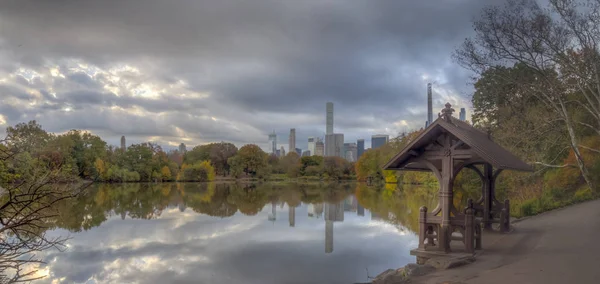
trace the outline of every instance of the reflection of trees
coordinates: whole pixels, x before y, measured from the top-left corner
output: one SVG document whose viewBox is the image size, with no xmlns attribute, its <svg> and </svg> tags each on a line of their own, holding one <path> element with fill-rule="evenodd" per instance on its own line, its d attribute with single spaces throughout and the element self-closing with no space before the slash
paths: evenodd
<svg viewBox="0 0 600 284">
<path fill-rule="evenodd" d="M 360 204 L 383 219 L 393 224 L 405 226 L 413 231 L 418 231 L 418 223 L 419 209 L 422 205 L 431 208 L 435 207 L 437 200 L 437 188 L 431 187 L 405 186 L 401 188 L 396 188 L 396 185 L 388 184 L 377 187 L 369 187 L 364 184 L 358 184 L 356 190 L 356 196 Z"/>
<path fill-rule="evenodd" d="M 218 217 L 231 217 L 237 212 L 247 215 L 257 215 L 266 205 L 275 204 L 287 204 L 291 207 L 298 207 L 302 202 L 307 203 L 340 202 L 352 193 L 353 186 L 346 184 L 286 184 L 263 183 L 259 184 L 217 183 L 165 183 L 153 184 L 127 183 L 125 184 L 95 184 L 74 200 L 60 204 L 59 209 L 59 215 L 56 222 L 57 226 L 74 232 L 90 229 L 99 225 L 113 215 L 138 219 L 146 219 L 157 218 L 166 210 L 170 208 L 178 208 L 183 212 L 187 206 L 197 213 Z"/>
</svg>

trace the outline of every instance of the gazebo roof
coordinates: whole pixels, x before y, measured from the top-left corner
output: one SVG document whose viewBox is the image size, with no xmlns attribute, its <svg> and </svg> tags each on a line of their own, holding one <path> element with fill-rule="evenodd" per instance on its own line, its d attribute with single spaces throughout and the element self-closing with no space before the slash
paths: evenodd
<svg viewBox="0 0 600 284">
<path fill-rule="evenodd" d="M 488 134 L 462 121 L 451 116 L 451 112 L 445 119 L 443 116 L 436 120 L 428 127 L 415 139 L 411 142 L 399 153 L 390 160 L 383 168 L 387 170 L 402 170 L 431 171 L 428 167 L 418 162 L 418 156 L 424 152 L 428 146 L 436 141 L 445 132 L 449 133 L 462 142 L 470 148 L 475 157 L 470 159 L 475 163 L 488 163 L 498 169 L 505 169 L 521 171 L 531 171 L 534 169 L 507 150 L 490 139 Z M 441 168 L 441 165 L 435 165 L 436 167 Z"/>
</svg>

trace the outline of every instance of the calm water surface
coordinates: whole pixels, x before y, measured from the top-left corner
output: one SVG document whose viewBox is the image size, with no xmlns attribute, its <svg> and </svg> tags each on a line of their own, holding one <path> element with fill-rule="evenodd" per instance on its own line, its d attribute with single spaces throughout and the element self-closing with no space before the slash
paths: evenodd
<svg viewBox="0 0 600 284">
<path fill-rule="evenodd" d="M 375 188 L 357 184 L 320 184 L 310 185 L 268 184 L 249 185 L 229 184 L 152 184 L 96 185 L 79 198 L 61 206 L 58 227 L 50 235 L 71 235 L 66 252 L 48 252 L 46 256 L 47 266 L 43 269 L 50 275 L 42 283 L 243 283 L 269 284 L 294 283 L 350 283 L 363 282 L 389 268 L 397 268 L 415 260 L 408 252 L 417 245 L 416 230 L 419 206 L 432 203 L 434 197 L 416 189 Z"/>
</svg>

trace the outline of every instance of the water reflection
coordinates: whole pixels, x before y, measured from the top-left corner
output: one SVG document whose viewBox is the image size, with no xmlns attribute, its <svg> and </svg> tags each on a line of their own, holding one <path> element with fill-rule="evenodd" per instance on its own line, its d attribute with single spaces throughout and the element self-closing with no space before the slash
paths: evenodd
<svg viewBox="0 0 600 284">
<path fill-rule="evenodd" d="M 435 203 L 435 194 L 429 190 L 416 188 L 370 187 L 360 184 L 257 184 L 253 185 L 231 184 L 129 184 L 121 185 L 99 184 L 74 201 L 62 204 L 54 234 L 64 234 L 66 230 L 73 234 L 66 252 L 53 252 L 47 256 L 50 277 L 44 281 L 62 283 L 95 283 L 118 282 L 161 283 L 343 283 L 367 282 L 367 272 L 371 277 L 391 267 L 399 267 L 414 260 L 407 252 L 416 245 L 418 206 Z"/>
</svg>

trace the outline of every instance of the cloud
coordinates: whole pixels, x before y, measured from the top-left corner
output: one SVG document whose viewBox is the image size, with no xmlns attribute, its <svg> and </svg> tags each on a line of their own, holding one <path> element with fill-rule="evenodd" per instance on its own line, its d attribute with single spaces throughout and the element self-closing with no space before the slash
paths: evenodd
<svg viewBox="0 0 600 284">
<path fill-rule="evenodd" d="M 76 283 L 289 283 L 353 283 L 360 279 L 367 281 L 364 268 L 375 274 L 393 266 L 399 266 L 410 261 L 408 250 L 414 243 L 416 235 L 412 234 L 403 235 L 392 225 L 371 220 L 367 217 L 357 216 L 355 212 L 345 212 L 344 222 L 334 222 L 333 233 L 334 253 L 325 254 L 325 223 L 323 219 L 308 218 L 306 204 L 296 208 L 296 227 L 288 226 L 288 206 L 277 207 L 277 219 L 273 224 L 267 217 L 272 208 L 268 205 L 255 216 L 245 216 L 239 213 L 227 218 L 211 217 L 187 211 L 181 212 L 176 208 L 165 210 L 158 219 L 144 220 L 127 218 L 122 221 L 119 216 L 113 216 L 99 227 L 72 235 L 67 251 L 52 253 L 45 258 L 50 276 L 41 282 Z M 57 231 L 51 233 L 60 234 L 65 232 Z"/>
<path fill-rule="evenodd" d="M 239 144 L 256 143 L 267 150 L 267 134 L 275 130 L 285 142 L 290 128 L 297 128 L 297 145 L 305 149 L 307 136 L 322 136 L 325 122 L 324 106 L 327 101 L 335 102 L 335 131 L 344 133 L 348 141 L 380 133 L 397 134 L 401 131 L 420 128 L 424 123 L 426 106 L 425 77 L 436 82 L 434 112 L 448 100 L 460 107 L 468 107 L 469 75 L 450 60 L 451 51 L 471 32 L 470 20 L 484 5 L 497 3 L 501 0 L 405 1 L 348 2 L 340 0 L 316 1 L 202 1 L 182 0 L 175 4 L 162 1 L 42 1 L 24 0 L 0 2 L 0 104 L 0 112 L 8 125 L 36 118 L 50 131 L 80 128 L 99 131 L 109 143 L 117 144 L 121 135 L 126 135 L 131 142 L 141 142 L 152 137 L 166 143 L 184 141 L 190 145 L 225 140 Z M 400 120 L 407 121 L 406 126 L 397 126 Z"/>
</svg>

